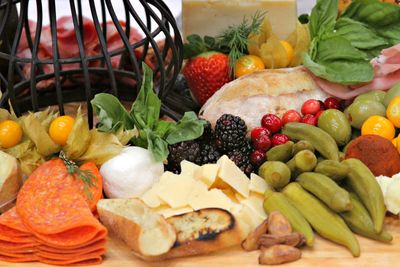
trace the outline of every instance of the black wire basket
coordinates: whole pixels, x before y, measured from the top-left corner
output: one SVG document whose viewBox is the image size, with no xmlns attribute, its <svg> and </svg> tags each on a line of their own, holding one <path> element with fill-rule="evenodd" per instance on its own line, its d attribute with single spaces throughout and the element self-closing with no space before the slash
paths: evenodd
<svg viewBox="0 0 400 267">
<path fill-rule="evenodd" d="M 72 102 L 87 102 L 89 125 L 93 127 L 93 113 L 90 102 L 96 93 L 103 92 L 111 93 L 124 101 L 134 101 L 140 87 L 142 71 L 142 62 L 148 63 L 154 72 L 156 91 L 163 103 L 162 110 L 164 114 L 177 119 L 183 111 L 179 105 L 179 94 L 175 94 L 172 98 L 170 92 L 182 65 L 183 53 L 181 36 L 174 17 L 169 9 L 162 0 L 85 0 L 64 0 L 69 4 L 70 16 L 60 18 L 57 13 L 57 6 L 62 1 L 56 0 L 48 0 L 48 10 L 44 10 L 42 0 L 0 0 L 0 84 L 3 95 L 0 100 L 0 107 L 13 108 L 18 116 L 29 110 L 36 111 L 46 106 L 57 105 L 60 113 L 64 115 L 64 104 Z M 123 5 L 125 15 L 122 21 L 115 12 L 115 5 Z M 140 16 L 132 3 L 139 4 L 144 12 Z M 43 25 L 44 15 L 49 17 L 49 25 Z M 89 10 L 82 10 L 82 2 L 89 5 Z M 36 10 L 30 10 L 29 2 L 36 5 Z M 36 21 L 29 20 L 35 14 Z"/>
</svg>

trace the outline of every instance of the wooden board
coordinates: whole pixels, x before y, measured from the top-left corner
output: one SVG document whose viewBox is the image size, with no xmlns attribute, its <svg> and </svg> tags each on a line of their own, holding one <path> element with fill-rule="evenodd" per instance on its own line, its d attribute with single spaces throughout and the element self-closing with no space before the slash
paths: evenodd
<svg viewBox="0 0 400 267">
<path fill-rule="evenodd" d="M 281 265 L 283 267 L 356 267 L 369 267 L 400 266 L 400 219 L 387 218 L 387 228 L 393 235 L 394 239 L 392 244 L 385 244 L 359 237 L 361 248 L 361 256 L 358 258 L 353 258 L 347 250 L 335 244 L 317 237 L 314 248 L 313 249 L 307 248 L 302 249 L 303 254 L 301 259 L 297 262 Z M 101 267 L 121 267 L 125 266 L 134 267 L 236 267 L 245 267 L 258 266 L 258 251 L 250 252 L 245 252 L 238 247 L 236 247 L 210 255 L 204 256 L 190 257 L 154 263 L 149 263 L 141 261 L 132 254 L 125 244 L 118 240 L 111 237 L 108 243 L 108 247 L 105 259 Z M 0 262 L 0 267 L 48 267 L 49 265 L 34 263 L 25 263 L 15 264 Z"/>
</svg>

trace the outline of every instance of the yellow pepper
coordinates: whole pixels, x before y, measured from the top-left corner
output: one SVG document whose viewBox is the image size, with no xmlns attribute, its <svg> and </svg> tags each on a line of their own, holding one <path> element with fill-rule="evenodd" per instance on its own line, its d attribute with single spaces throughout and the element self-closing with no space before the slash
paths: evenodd
<svg viewBox="0 0 400 267">
<path fill-rule="evenodd" d="M 366 120 L 362 126 L 361 130 L 361 134 L 364 135 L 378 135 L 387 139 L 391 141 L 394 139 L 395 135 L 395 128 L 392 122 L 390 121 L 386 118 L 382 116 L 372 116 Z"/>
</svg>

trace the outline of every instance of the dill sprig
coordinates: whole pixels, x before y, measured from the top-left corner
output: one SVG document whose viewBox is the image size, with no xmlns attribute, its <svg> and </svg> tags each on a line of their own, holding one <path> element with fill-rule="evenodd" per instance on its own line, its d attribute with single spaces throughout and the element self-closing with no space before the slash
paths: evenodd
<svg viewBox="0 0 400 267">
<path fill-rule="evenodd" d="M 79 179 L 83 181 L 84 186 L 83 190 L 85 195 L 91 200 L 93 197 L 91 190 L 90 192 L 90 187 L 94 187 L 97 185 L 93 182 L 96 178 L 91 171 L 92 170 L 81 170 L 75 162 L 67 158 L 64 152 L 62 150 L 59 154 L 59 158 L 63 160 L 63 161 L 66 166 L 68 174 L 72 175 L 75 179 Z"/>
</svg>

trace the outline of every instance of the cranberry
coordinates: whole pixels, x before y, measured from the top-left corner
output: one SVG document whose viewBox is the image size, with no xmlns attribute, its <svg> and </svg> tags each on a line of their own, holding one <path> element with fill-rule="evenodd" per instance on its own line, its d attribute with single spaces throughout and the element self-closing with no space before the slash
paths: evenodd
<svg viewBox="0 0 400 267">
<path fill-rule="evenodd" d="M 251 163 L 256 166 L 258 167 L 259 166 L 263 163 L 264 163 L 266 159 L 265 156 L 265 152 L 264 152 L 260 150 L 256 150 L 252 152 L 251 157 Z"/>
<path fill-rule="evenodd" d="M 256 127 L 252 129 L 251 134 L 251 139 L 254 140 L 255 140 L 261 136 L 264 135 L 270 136 L 271 134 L 269 130 L 263 127 Z"/>
<path fill-rule="evenodd" d="M 305 102 L 304 103 L 302 106 L 301 111 L 303 115 L 305 115 L 309 114 L 314 115 L 320 111 L 321 109 L 321 105 L 319 101 L 314 99 L 310 99 Z"/>
<path fill-rule="evenodd" d="M 262 117 L 261 124 L 264 128 L 266 128 L 272 133 L 274 133 L 280 131 L 282 127 L 282 123 L 281 119 L 277 116 L 273 114 L 267 114 Z"/>
<path fill-rule="evenodd" d="M 279 145 L 284 144 L 290 140 L 288 136 L 284 134 L 275 134 L 272 138 L 271 140 L 272 144 L 272 146 L 276 146 Z"/>
<path fill-rule="evenodd" d="M 266 152 L 271 146 L 271 140 L 268 135 L 263 135 L 258 138 L 254 140 L 253 141 L 253 146 L 256 150 L 260 150 Z"/>
<path fill-rule="evenodd" d="M 340 110 L 341 108 L 341 101 L 333 97 L 331 97 L 327 98 L 324 102 L 324 103 L 327 109 L 336 109 Z"/>
<path fill-rule="evenodd" d="M 302 120 L 302 122 L 308 124 L 316 126 L 318 121 L 316 117 L 316 116 L 309 114 L 308 114 L 304 116 Z"/>
<path fill-rule="evenodd" d="M 282 124 L 284 125 L 290 122 L 301 122 L 302 118 L 301 114 L 299 113 L 295 110 L 289 110 L 283 115 L 282 120 Z"/>
<path fill-rule="evenodd" d="M 325 110 L 320 110 L 315 116 L 318 123 L 319 116 L 320 117 Z"/>
</svg>

